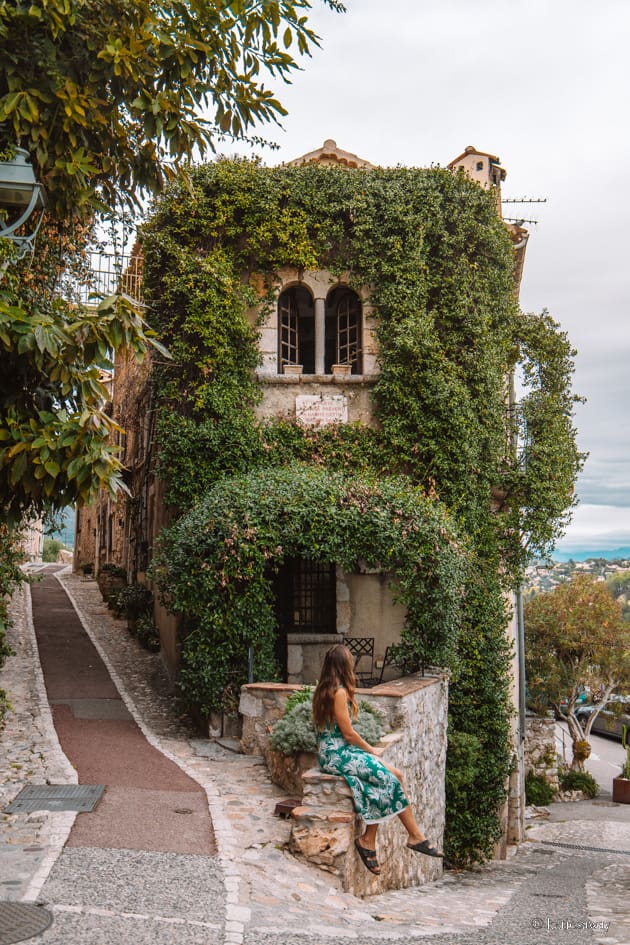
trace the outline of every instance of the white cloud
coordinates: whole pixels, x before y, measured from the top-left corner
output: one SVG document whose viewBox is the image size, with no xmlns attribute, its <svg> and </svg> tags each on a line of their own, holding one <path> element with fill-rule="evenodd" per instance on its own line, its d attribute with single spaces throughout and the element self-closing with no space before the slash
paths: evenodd
<svg viewBox="0 0 630 945">
<path fill-rule="evenodd" d="M 581 550 L 613 550 L 617 548 L 630 546 L 630 505 L 622 508 L 615 506 L 585 504 L 578 506 L 574 513 L 574 519 L 569 533 L 559 544 L 559 550 L 566 552 Z"/>
</svg>

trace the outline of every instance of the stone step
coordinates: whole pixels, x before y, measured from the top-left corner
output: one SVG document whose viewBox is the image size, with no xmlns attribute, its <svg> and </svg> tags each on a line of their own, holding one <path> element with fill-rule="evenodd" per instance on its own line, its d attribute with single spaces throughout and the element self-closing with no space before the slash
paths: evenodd
<svg viewBox="0 0 630 945">
<path fill-rule="evenodd" d="M 344 777 L 326 774 L 318 768 L 313 768 L 308 770 L 302 775 L 303 793 L 302 805 L 306 807 L 339 809 L 345 811 L 354 811 L 351 791 Z"/>
<path fill-rule="evenodd" d="M 290 842 L 291 851 L 300 855 L 322 868 L 344 878 L 346 870 L 346 857 L 353 843 L 355 816 L 354 811 L 337 810 L 326 807 L 315 807 L 299 806 L 292 811 L 292 826 Z"/>
</svg>

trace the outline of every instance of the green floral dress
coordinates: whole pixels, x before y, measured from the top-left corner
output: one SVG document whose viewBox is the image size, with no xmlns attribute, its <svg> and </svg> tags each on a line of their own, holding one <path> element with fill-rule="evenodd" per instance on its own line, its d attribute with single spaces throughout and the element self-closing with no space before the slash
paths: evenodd
<svg viewBox="0 0 630 945">
<path fill-rule="evenodd" d="M 409 805 L 399 781 L 378 758 L 358 747 L 350 744 L 344 738 L 338 726 L 335 722 L 319 733 L 318 757 L 320 768 L 326 773 L 343 776 L 350 787 L 356 812 L 366 824 L 382 822 L 398 814 Z"/>
</svg>

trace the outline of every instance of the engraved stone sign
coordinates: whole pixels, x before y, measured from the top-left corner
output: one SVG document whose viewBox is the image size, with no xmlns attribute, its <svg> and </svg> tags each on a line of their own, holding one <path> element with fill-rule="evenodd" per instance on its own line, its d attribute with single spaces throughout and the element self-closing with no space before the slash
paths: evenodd
<svg viewBox="0 0 630 945">
<path fill-rule="evenodd" d="M 329 395 L 319 394 L 317 395 L 301 395 L 296 397 L 296 419 L 302 424 L 312 426 L 322 426 L 332 423 L 348 423 L 348 413 L 347 398 L 343 395 Z"/>
</svg>

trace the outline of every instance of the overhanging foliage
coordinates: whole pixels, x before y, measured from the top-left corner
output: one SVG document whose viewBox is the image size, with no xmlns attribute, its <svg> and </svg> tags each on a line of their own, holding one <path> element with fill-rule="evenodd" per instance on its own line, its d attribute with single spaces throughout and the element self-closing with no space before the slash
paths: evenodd
<svg viewBox="0 0 630 945">
<path fill-rule="evenodd" d="M 219 709 L 225 696 L 225 682 L 228 678 L 236 693 L 246 680 L 247 648 L 253 645 L 255 678 L 276 678 L 277 672 L 273 654 L 277 629 L 271 579 L 282 563 L 295 557 L 336 563 L 348 571 L 357 570 L 359 561 L 394 578 L 394 595 L 406 606 L 407 618 L 402 638 L 417 659 L 440 665 L 454 663 L 466 569 L 464 558 L 441 502 L 427 498 L 406 479 L 348 477 L 309 465 L 295 464 L 219 481 L 193 510 L 160 536 L 160 550 L 151 567 L 169 609 L 184 616 L 190 632 L 183 645 L 182 686 L 204 711 Z"/>
<path fill-rule="evenodd" d="M 112 210 L 120 202 L 134 205 L 140 191 L 155 192 L 187 161 L 213 147 L 217 139 L 247 137 L 256 122 L 277 121 L 286 111 L 264 80 L 288 81 L 300 58 L 320 43 L 307 20 L 311 4 L 305 0 L 223 0 L 219 3 L 194 0 L 161 3 L 90 0 L 48 0 L 44 3 L 3 3 L 0 7 L 0 147 L 18 142 L 30 152 L 56 213 L 73 213 L 87 204 Z M 331 9 L 344 11 L 339 0 L 322 0 Z"/>
</svg>

